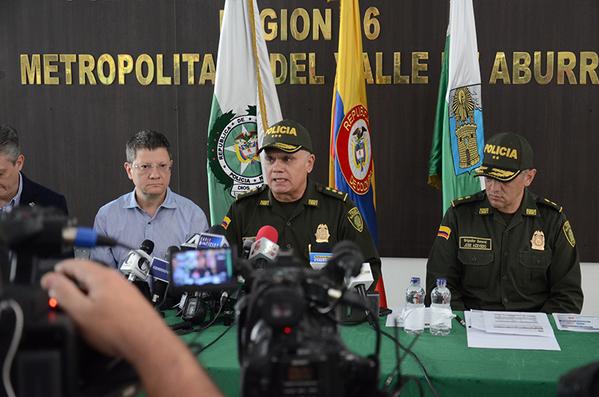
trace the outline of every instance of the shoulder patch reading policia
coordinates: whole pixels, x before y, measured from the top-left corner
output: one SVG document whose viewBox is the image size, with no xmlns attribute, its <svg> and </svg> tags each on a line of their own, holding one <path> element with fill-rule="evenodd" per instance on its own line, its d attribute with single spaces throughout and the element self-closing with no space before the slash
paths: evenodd
<svg viewBox="0 0 599 397">
<path fill-rule="evenodd" d="M 362 217 L 358 208 L 356 207 L 352 207 L 354 208 L 350 209 L 347 215 L 349 221 L 356 230 L 361 233 L 362 232 L 364 227 L 364 223 Z"/>
<path fill-rule="evenodd" d="M 572 247 L 575 247 L 576 241 L 570 224 L 569 221 L 565 221 L 562 228 L 566 238 L 569 243 Z"/>
<path fill-rule="evenodd" d="M 441 237 L 447 240 L 449 239 L 451 232 L 451 228 L 450 228 L 446 226 L 440 226 L 437 235 L 437 237 Z"/>
</svg>

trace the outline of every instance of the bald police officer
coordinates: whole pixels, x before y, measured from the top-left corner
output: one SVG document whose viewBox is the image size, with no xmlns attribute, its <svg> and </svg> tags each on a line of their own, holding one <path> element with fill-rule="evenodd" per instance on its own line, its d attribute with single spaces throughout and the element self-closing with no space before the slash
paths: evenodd
<svg viewBox="0 0 599 397">
<path fill-rule="evenodd" d="M 583 302 L 579 257 L 572 228 L 560 206 L 551 201 L 537 196 L 528 189 L 537 172 L 533 165 L 533 150 L 524 137 L 511 133 L 500 133 L 490 138 L 485 145 L 483 165 L 476 170 L 477 175 L 485 178 L 486 190 L 454 201 L 446 213 L 437 233 L 427 265 L 427 289 L 432 290 L 437 278 L 445 277 L 452 294 L 452 308 L 456 310 L 470 309 L 580 313 Z"/>
<path fill-rule="evenodd" d="M 375 287 L 381 271 L 381 261 L 365 222 L 364 222 L 358 209 L 346 194 L 314 182 L 309 177 L 315 162 L 310 135 L 308 131 L 300 124 L 291 120 L 283 120 L 266 129 L 263 143 L 259 150 L 265 152 L 265 162 L 264 167 L 267 184 L 258 189 L 241 196 L 232 204 L 223 222 L 228 240 L 240 248 L 240 255 L 244 239 L 254 237 L 262 226 L 270 225 L 277 229 L 279 236 L 278 244 L 283 248 L 290 249 L 309 267 L 309 252 L 329 252 L 338 241 L 351 240 L 359 246 L 366 261 L 370 263 L 374 279 L 371 290 Z"/>
</svg>

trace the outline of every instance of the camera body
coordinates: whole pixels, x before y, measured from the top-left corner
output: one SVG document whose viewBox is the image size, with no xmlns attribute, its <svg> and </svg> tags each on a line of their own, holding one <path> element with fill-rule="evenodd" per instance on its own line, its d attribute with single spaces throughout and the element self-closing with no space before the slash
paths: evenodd
<svg viewBox="0 0 599 397">
<path fill-rule="evenodd" d="M 329 276 L 335 272 L 314 270 L 294 265 L 292 258 L 279 256 L 277 265 L 252 272 L 253 281 L 250 291 L 238 305 L 238 346 L 242 383 L 242 396 L 247 397 L 292 395 L 316 397 L 351 396 L 377 396 L 378 362 L 377 357 L 361 357 L 349 351 L 341 340 L 334 310 L 336 304 L 330 296 L 341 287 Z"/>
<path fill-rule="evenodd" d="M 106 394 L 109 382 L 104 381 L 111 376 L 106 370 L 106 365 L 110 359 L 93 350 L 81 339 L 69 317 L 56 308 L 50 306 L 48 294 L 38 284 L 43 274 L 53 269 L 55 263 L 67 257 L 72 257 L 72 247 L 64 243 L 63 230 L 76 223 L 61 212 L 50 208 L 36 207 L 16 207 L 9 213 L 0 214 L 0 301 L 14 301 L 22 311 L 23 325 L 19 345 L 12 363 L 11 379 L 16 395 L 36 397 L 77 397 L 83 393 L 90 396 Z M 0 350 L 5 351 L 18 330 L 16 313 L 5 310 L 1 313 L 0 330 Z M 128 365 L 119 365 L 114 368 L 125 382 L 138 378 Z M 94 382 L 104 377 L 102 386 Z M 110 387 L 113 391 L 116 387 L 111 383 Z"/>
</svg>

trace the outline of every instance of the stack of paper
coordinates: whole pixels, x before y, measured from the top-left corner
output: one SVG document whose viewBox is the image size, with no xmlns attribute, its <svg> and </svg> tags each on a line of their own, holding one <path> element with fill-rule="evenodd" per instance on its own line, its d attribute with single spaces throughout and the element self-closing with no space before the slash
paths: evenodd
<svg viewBox="0 0 599 397">
<path fill-rule="evenodd" d="M 549 350 L 561 350 L 548 319 L 546 313 L 500 312 L 472 310 L 464 313 L 467 325 L 467 338 L 469 347 L 482 348 Z"/>
</svg>

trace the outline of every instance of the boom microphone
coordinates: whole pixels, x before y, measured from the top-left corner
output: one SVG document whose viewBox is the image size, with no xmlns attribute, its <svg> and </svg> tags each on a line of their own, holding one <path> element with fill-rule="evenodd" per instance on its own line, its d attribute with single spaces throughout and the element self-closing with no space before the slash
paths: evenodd
<svg viewBox="0 0 599 397">
<path fill-rule="evenodd" d="M 256 241 L 252 244 L 248 259 L 254 268 L 257 269 L 265 268 L 269 265 L 274 263 L 279 251 L 279 246 L 276 244 L 278 240 L 278 233 L 276 229 L 268 224 L 260 228 L 256 236 Z"/>
</svg>

